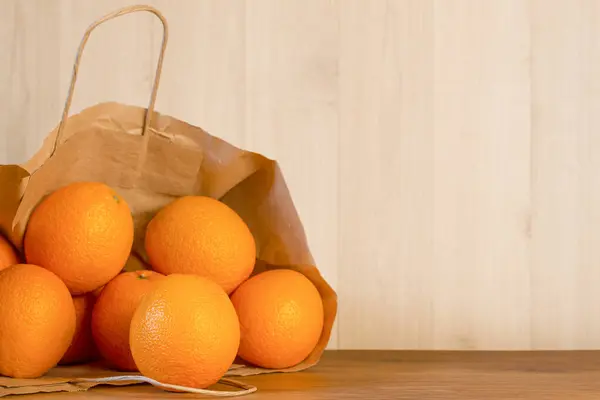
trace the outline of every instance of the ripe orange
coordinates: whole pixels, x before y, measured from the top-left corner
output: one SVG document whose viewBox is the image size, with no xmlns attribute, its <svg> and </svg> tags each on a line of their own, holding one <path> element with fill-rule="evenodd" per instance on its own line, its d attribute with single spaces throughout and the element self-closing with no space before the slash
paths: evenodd
<svg viewBox="0 0 600 400">
<path fill-rule="evenodd" d="M 92 333 L 101 355 L 105 358 L 112 367 L 124 371 L 137 371 L 136 365 L 132 357 L 129 342 L 129 336 L 131 320 L 134 312 L 144 295 L 152 289 L 160 280 L 165 278 L 164 275 L 151 271 L 136 271 L 121 273 L 104 287 L 97 300 L 92 317 Z"/>
<path fill-rule="evenodd" d="M 16 378 L 35 378 L 41 376 L 58 363 L 70 344 L 75 330 L 75 310 L 71 296 L 66 286 L 55 274 L 39 266 L 24 264 L 17 264 L 0 272 L 0 374 Z"/>
<path fill-rule="evenodd" d="M 19 263 L 19 258 L 12 245 L 7 239 L 0 235 L 0 270 L 4 269 L 15 264 Z"/>
<path fill-rule="evenodd" d="M 230 299 L 220 286 L 205 278 L 195 275 L 173 274 L 160 281 L 152 291 L 146 295 L 135 312 L 131 324 L 130 343 L 134 360 L 141 373 L 160 382 L 197 388 L 205 388 L 217 382 L 234 362 L 239 343 L 240 335 L 238 319 Z"/>
<path fill-rule="evenodd" d="M 267 368 L 286 368 L 296 365 L 305 359 L 315 347 L 322 333 L 324 316 L 322 300 L 315 286 L 304 275 L 292 270 L 271 270 L 257 275 L 242 284 L 231 297 L 240 321 L 241 337 L 239 356 L 250 363 Z"/>
<path fill-rule="evenodd" d="M 152 269 L 167 275 L 173 273 L 194 274 L 206 277 L 217 283 L 229 294 L 242 282 L 249 277 L 254 267 L 256 254 L 256 247 L 254 239 L 248 227 L 239 215 L 225 204 L 212 198 L 200 196 L 187 196 L 176 200 L 158 212 L 148 225 L 145 240 L 145 246 Z"/>
<path fill-rule="evenodd" d="M 132 248 L 134 228 L 131 212 L 126 202 L 112 189 L 105 184 L 93 182 L 81 182 L 68 185 L 57 190 L 44 199 L 33 212 L 29 221 L 24 240 L 25 255 L 28 262 L 46 268 L 55 273 L 62 279 L 73 294 L 81 294 L 93 291 L 106 283 L 118 274 L 124 266 Z"/>
<path fill-rule="evenodd" d="M 98 352 L 92 336 L 91 327 L 91 320 L 92 312 L 96 298 L 92 293 L 73 297 L 73 301 L 76 314 L 76 318 L 75 333 L 69 347 L 58 364 L 70 364 L 83 363 L 93 361 L 98 358 Z"/>
</svg>

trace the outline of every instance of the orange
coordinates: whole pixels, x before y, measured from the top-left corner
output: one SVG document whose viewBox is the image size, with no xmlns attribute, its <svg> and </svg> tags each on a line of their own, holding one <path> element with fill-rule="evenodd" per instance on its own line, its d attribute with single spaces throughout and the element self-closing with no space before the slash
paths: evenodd
<svg viewBox="0 0 600 400">
<path fill-rule="evenodd" d="M 71 296 L 66 286 L 55 274 L 39 266 L 24 264 L 17 264 L 0 272 L 0 374 L 16 378 L 35 378 L 41 376 L 58 363 L 70 344 L 75 331 L 75 310 Z"/>
<path fill-rule="evenodd" d="M 285 368 L 297 365 L 307 357 L 316 345 L 322 333 L 324 316 L 322 300 L 318 291 L 309 279 L 298 272 L 291 270 L 271 270 L 254 276 L 240 286 L 231 298 L 239 317 L 241 333 L 239 356 L 250 363 L 266 368 Z"/>
<path fill-rule="evenodd" d="M 93 311 L 92 322 L 92 333 L 101 355 L 114 368 L 125 371 L 138 371 L 130 351 L 129 336 L 131 320 L 134 312 L 144 295 L 152 289 L 160 280 L 165 278 L 164 275 L 151 271 L 122 272 L 104 287 L 99 296 Z"/>
<path fill-rule="evenodd" d="M 217 382 L 231 366 L 235 358 L 239 343 L 240 335 L 238 319 L 230 299 L 220 286 L 205 278 L 195 275 L 173 274 L 160 281 L 154 289 L 144 297 L 134 314 L 131 324 L 130 341 L 133 357 L 140 372 L 144 375 L 164 383 L 197 388 L 205 388 Z"/>
<path fill-rule="evenodd" d="M 249 277 L 254 267 L 256 254 L 256 247 L 254 239 L 248 227 L 239 215 L 225 204 L 212 198 L 200 196 L 188 196 L 177 199 L 158 212 L 148 225 L 145 240 L 145 246 L 152 269 L 167 275 L 173 273 L 194 274 L 206 277 L 217 283 L 229 294 L 242 282 Z"/>
<path fill-rule="evenodd" d="M 70 345 L 58 364 L 70 364 L 83 363 L 93 361 L 98 358 L 98 352 L 92 336 L 91 327 L 91 320 L 92 312 L 96 298 L 92 293 L 73 297 L 73 301 L 76 314 L 76 318 L 75 333 Z"/>
<path fill-rule="evenodd" d="M 19 263 L 19 258 L 12 245 L 7 239 L 0 235 L 0 270 L 4 269 L 15 264 Z"/>
<path fill-rule="evenodd" d="M 34 210 L 29 221 L 24 240 L 25 255 L 28 262 L 48 269 L 56 274 L 62 279 L 73 294 L 82 294 L 93 291 L 106 283 L 118 274 L 124 266 L 129 256 L 133 244 L 134 227 L 130 209 L 125 201 L 112 189 L 105 184 L 92 182 L 81 182 L 68 185 L 57 190 L 44 199 Z"/>
</svg>

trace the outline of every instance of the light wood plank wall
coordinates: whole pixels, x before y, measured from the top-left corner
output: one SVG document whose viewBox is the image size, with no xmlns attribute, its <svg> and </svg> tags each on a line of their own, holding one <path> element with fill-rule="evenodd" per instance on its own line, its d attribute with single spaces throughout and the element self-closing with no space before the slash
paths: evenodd
<svg viewBox="0 0 600 400">
<path fill-rule="evenodd" d="M 330 347 L 349 349 L 600 349 L 600 36 L 600 1 L 593 0 L 151 0 L 169 19 L 171 34 L 157 106 L 159 111 L 198 125 L 234 144 L 279 159 L 303 220 L 316 261 L 340 297 L 340 310 Z M 119 7 L 136 3 L 129 0 L 3 0 L 0 5 L 0 164 L 26 161 L 58 121 L 65 97 L 75 51 L 85 28 L 96 18 Z M 104 100 L 146 106 L 160 40 L 160 24 L 147 13 L 114 20 L 97 30 L 86 49 L 74 103 L 73 112 Z"/>
</svg>

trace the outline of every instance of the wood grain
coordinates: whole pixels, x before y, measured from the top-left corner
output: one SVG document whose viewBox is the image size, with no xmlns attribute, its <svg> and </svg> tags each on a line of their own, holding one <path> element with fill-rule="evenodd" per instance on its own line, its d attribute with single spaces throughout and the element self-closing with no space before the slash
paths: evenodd
<svg viewBox="0 0 600 400">
<path fill-rule="evenodd" d="M 58 79 L 60 46 L 58 21 L 61 10 L 57 3 L 35 0 L 23 2 L 16 0 L 2 1 L 2 10 L 0 18 L 0 45 L 3 50 L 3 55 L 0 59 L 0 93 L 1 97 L 0 116 L 0 163 L 21 163 L 38 148 L 49 131 L 58 123 L 61 107 L 59 100 L 60 83 Z"/>
<path fill-rule="evenodd" d="M 532 136 L 532 208 L 533 212 L 531 280 L 532 288 L 532 347 L 545 349 L 598 348 L 600 331 L 600 292 L 596 289 L 600 279 L 600 237 L 597 233 L 600 225 L 600 138 L 597 131 L 600 126 L 600 26 L 600 4 L 593 1 L 579 1 L 576 7 L 566 7 L 566 1 L 532 1 L 532 111 L 533 115 Z"/>
<path fill-rule="evenodd" d="M 432 289 L 433 339 L 427 348 L 505 349 L 529 347 L 529 319 L 532 312 L 529 305 L 529 216 L 530 186 L 529 169 L 530 165 L 529 24 L 527 3 L 519 0 L 490 2 L 464 1 L 435 2 L 434 85 L 434 125 L 433 164 L 434 168 L 433 235 L 433 269 L 429 276 Z"/>
<path fill-rule="evenodd" d="M 446 352 L 332 351 L 326 353 L 320 364 L 302 373 L 265 375 L 239 379 L 257 387 L 258 391 L 246 398 L 253 399 L 293 399 L 312 400 L 346 398 L 392 399 L 401 400 L 470 400 L 490 399 L 549 400 L 596 400 L 600 391 L 600 354 L 596 352 Z M 59 398 L 72 399 L 126 399 L 135 398 L 158 399 L 197 398 L 199 396 L 176 393 L 168 393 L 148 385 L 140 385 L 120 388 L 99 386 L 86 392 L 63 394 Z M 57 394 L 37 394 L 18 397 L 24 399 L 43 399 L 57 398 Z"/>
<path fill-rule="evenodd" d="M 432 345 L 431 281 L 433 248 L 431 238 L 433 231 L 433 121 L 430 117 L 433 112 L 433 58 L 432 3 L 428 1 L 388 2 L 366 2 L 357 0 L 340 2 L 340 179 L 340 261 L 338 273 L 338 288 L 341 298 L 339 318 L 339 347 L 344 348 L 420 348 Z M 387 335 L 383 331 L 395 333 Z"/>
<path fill-rule="evenodd" d="M 157 104 L 158 110 L 197 125 L 236 145 L 279 160 L 304 223 L 318 265 L 340 296 L 340 313 L 330 347 L 353 349 L 600 349 L 600 295 L 598 290 L 600 250 L 600 135 L 600 4 L 594 0 L 371 0 L 260 0 L 238 1 L 202 0 L 150 0 L 169 18 L 171 33 Z M 47 133 L 58 123 L 77 46 L 85 28 L 97 17 L 135 0 L 4 0 L 0 17 L 0 46 L 6 50 L 0 62 L 0 163 L 20 163 L 34 153 Z M 160 42 L 160 24 L 144 13 L 112 21 L 93 34 L 83 59 L 72 112 L 107 100 L 146 106 Z"/>
</svg>

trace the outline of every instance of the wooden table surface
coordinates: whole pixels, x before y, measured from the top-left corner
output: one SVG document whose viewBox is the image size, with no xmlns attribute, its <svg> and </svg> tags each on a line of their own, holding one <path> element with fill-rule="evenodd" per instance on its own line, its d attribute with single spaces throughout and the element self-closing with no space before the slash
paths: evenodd
<svg viewBox="0 0 600 400">
<path fill-rule="evenodd" d="M 413 352 L 391 351 L 329 351 L 319 365 L 307 371 L 291 374 L 274 374 L 238 379 L 258 387 L 258 392 L 239 398 L 252 400 L 273 399 L 356 399 L 439 400 L 468 399 L 487 400 L 556 399 L 565 400 L 600 399 L 600 352 Z M 41 394 L 9 397 L 20 400 L 31 399 L 129 399 L 133 398 L 166 399 L 210 398 L 196 395 L 168 393 L 148 385 L 138 385 L 118 388 L 105 386 L 96 387 L 86 392 L 58 394 Z"/>
</svg>

